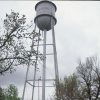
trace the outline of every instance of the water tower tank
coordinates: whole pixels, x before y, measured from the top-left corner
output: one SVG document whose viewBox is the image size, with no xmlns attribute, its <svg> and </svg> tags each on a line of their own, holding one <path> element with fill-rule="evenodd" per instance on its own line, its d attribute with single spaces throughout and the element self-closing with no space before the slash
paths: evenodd
<svg viewBox="0 0 100 100">
<path fill-rule="evenodd" d="M 56 20 L 55 15 L 56 9 L 57 9 L 55 4 L 49 1 L 45 0 L 43 1 L 41 1 L 36 4 L 35 8 L 36 12 L 36 16 L 34 20 L 34 21 L 40 30 L 45 30 L 49 31 L 51 28 L 51 20 L 52 18 L 53 27 L 55 25 L 57 21 Z"/>
</svg>

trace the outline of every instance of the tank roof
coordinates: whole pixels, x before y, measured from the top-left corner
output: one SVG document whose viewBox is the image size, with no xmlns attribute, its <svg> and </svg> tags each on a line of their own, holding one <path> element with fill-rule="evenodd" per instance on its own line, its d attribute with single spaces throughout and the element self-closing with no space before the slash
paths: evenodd
<svg viewBox="0 0 100 100">
<path fill-rule="evenodd" d="M 43 0 L 39 2 L 38 2 L 35 7 L 35 11 L 37 7 L 39 4 L 40 4 L 45 2 L 50 3 L 55 7 L 55 12 L 57 9 L 56 5 L 52 2 L 47 0 Z"/>
</svg>

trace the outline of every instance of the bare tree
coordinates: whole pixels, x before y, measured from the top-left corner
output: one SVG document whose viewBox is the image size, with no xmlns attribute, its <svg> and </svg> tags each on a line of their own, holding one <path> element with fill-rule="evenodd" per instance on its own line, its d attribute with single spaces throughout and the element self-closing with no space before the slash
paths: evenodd
<svg viewBox="0 0 100 100">
<path fill-rule="evenodd" d="M 85 61 L 84 62 L 80 61 L 77 68 L 77 72 L 74 74 L 70 76 L 65 77 L 63 80 L 60 80 L 58 88 L 59 90 L 59 100 L 100 100 L 100 69 L 99 58 L 97 57 L 87 57 Z M 55 95 L 55 100 L 56 100 L 56 93 Z"/>
<path fill-rule="evenodd" d="M 99 61 L 97 57 L 87 57 L 85 62 L 84 63 L 81 61 L 79 62 L 79 66 L 77 68 L 78 77 L 81 84 L 80 86 L 82 93 L 83 91 L 84 98 L 88 100 L 88 99 L 91 100 L 99 100 L 100 99 L 99 95 L 100 97 L 100 66 Z"/>
</svg>

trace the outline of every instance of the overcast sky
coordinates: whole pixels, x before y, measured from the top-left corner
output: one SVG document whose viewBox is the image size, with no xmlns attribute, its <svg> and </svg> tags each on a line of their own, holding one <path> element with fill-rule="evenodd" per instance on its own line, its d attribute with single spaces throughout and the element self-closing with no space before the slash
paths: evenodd
<svg viewBox="0 0 100 100">
<path fill-rule="evenodd" d="M 85 57 L 97 55 L 100 56 L 100 2 L 90 1 L 85 1 L 87 2 L 81 1 L 82 2 L 76 1 L 54 1 L 57 7 L 56 17 L 57 19 L 57 24 L 55 27 L 56 42 L 58 58 L 59 70 L 60 77 L 63 78 L 64 76 L 72 74 L 75 71 L 78 64 L 77 64 L 79 59 L 85 59 Z M 21 14 L 25 14 L 29 22 L 32 20 L 34 20 L 35 14 L 35 8 L 34 10 L 35 4 L 39 1 L 0 1 L 0 18 L 4 18 L 6 13 L 10 13 L 12 8 L 15 12 L 19 12 Z M 24 81 L 26 69 L 23 70 L 23 67 L 18 67 L 17 71 L 12 75 L 8 74 L 3 77 L 4 76 L 0 76 L 0 85 L 2 85 L 4 87 L 11 83 L 17 85 L 17 88 L 18 86 L 20 93 L 20 97 L 22 94 L 23 87 L 24 85 Z"/>
</svg>

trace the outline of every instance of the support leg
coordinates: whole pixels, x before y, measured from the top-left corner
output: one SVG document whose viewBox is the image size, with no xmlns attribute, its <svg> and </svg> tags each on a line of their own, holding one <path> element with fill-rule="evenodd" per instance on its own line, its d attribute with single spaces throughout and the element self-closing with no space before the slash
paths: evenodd
<svg viewBox="0 0 100 100">
<path fill-rule="evenodd" d="M 43 71 L 42 74 L 43 72 L 42 77 L 42 100 L 45 100 L 45 84 L 46 72 L 46 30 L 44 30 L 44 35 L 43 48 L 43 58 L 44 56 L 43 63 Z"/>
</svg>

